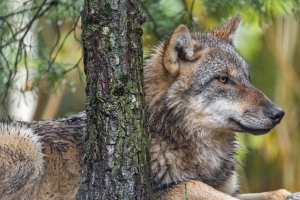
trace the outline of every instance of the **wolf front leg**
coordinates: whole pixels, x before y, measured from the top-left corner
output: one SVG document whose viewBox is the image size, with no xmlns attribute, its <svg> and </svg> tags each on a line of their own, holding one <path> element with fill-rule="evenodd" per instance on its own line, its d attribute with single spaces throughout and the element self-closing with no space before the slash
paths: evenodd
<svg viewBox="0 0 300 200">
<path fill-rule="evenodd" d="M 281 189 L 279 190 L 267 192 L 258 193 L 248 194 L 242 194 L 236 195 L 236 199 L 237 198 L 241 200 L 286 200 L 287 198 L 291 193 L 283 189 Z"/>
<path fill-rule="evenodd" d="M 182 200 L 186 199 L 191 200 L 210 200 L 214 199 L 221 200 L 239 200 L 236 198 L 221 192 L 211 187 L 206 184 L 199 181 L 191 180 L 179 184 L 175 186 L 171 189 L 163 196 L 158 199 L 161 200 Z"/>
</svg>

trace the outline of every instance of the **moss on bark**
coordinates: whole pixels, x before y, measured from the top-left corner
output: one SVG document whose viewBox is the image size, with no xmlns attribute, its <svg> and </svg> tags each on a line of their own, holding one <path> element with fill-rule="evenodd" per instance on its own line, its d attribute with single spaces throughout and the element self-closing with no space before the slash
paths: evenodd
<svg viewBox="0 0 300 200">
<path fill-rule="evenodd" d="M 140 25 L 143 19 L 139 10 L 137 0 L 86 0 L 82 16 L 82 32 L 85 70 L 87 81 L 86 93 L 87 97 L 86 109 L 87 113 L 87 134 L 85 139 L 84 156 L 83 177 L 81 187 L 78 194 L 78 199 L 150 199 L 150 188 L 149 152 L 150 140 L 147 125 L 144 95 L 142 84 L 142 43 L 141 38 L 142 32 Z"/>
</svg>

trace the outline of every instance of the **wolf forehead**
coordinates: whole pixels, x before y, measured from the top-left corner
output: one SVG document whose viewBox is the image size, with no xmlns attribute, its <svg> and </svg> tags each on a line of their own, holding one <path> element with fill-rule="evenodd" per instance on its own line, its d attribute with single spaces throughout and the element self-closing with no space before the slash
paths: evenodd
<svg viewBox="0 0 300 200">
<path fill-rule="evenodd" d="M 200 57 L 192 62 L 195 62 L 197 65 L 193 74 L 194 78 L 193 84 L 197 84 L 204 85 L 211 81 L 213 78 L 217 78 L 222 76 L 226 76 L 230 78 L 235 79 L 242 82 L 246 79 L 246 80 L 250 80 L 250 69 L 248 65 L 242 57 L 238 53 L 233 45 L 227 42 L 225 42 L 216 37 L 209 32 L 191 32 L 192 39 L 201 47 L 197 50 L 202 52 Z"/>
<path fill-rule="evenodd" d="M 151 56 L 146 60 L 146 64 L 144 72 L 144 83 L 147 95 L 146 100 L 152 102 L 151 105 L 158 101 L 168 91 L 172 92 L 172 88 L 178 91 L 189 91 L 191 84 L 200 86 L 207 85 L 219 76 L 226 76 L 233 80 L 249 82 L 250 71 L 247 64 L 236 51 L 233 42 L 234 34 L 241 19 L 241 15 L 237 15 L 226 23 L 215 29 L 207 32 L 195 32 L 191 33 L 185 25 L 179 25 L 173 32 L 168 39 L 158 45 L 153 51 Z"/>
</svg>

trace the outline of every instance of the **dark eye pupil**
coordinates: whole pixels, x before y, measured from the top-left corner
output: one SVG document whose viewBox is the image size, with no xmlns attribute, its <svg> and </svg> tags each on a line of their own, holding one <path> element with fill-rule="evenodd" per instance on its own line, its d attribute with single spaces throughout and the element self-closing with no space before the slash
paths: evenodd
<svg viewBox="0 0 300 200">
<path fill-rule="evenodd" d="M 224 76 L 222 76 L 222 78 L 221 76 L 219 80 L 223 83 L 227 82 L 228 78 Z"/>
</svg>

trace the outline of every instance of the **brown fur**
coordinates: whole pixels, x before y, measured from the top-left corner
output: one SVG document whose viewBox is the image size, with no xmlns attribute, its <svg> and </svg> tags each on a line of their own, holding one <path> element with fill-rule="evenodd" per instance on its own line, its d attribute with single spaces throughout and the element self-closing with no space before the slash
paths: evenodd
<svg viewBox="0 0 300 200">
<path fill-rule="evenodd" d="M 197 33 L 192 33 L 183 25 L 179 25 L 168 39 L 156 47 L 145 68 L 144 81 L 148 110 L 151 135 L 151 147 L 150 151 L 154 190 L 157 198 L 162 200 L 173 199 L 178 200 L 186 197 L 190 200 L 202 199 L 206 200 L 215 199 L 245 199 L 258 200 L 285 199 L 290 193 L 284 190 L 254 194 L 239 194 L 237 177 L 235 167 L 237 162 L 235 155 L 238 146 L 235 136 L 235 131 L 256 134 L 265 133 L 279 123 L 284 113 L 263 94 L 250 83 L 248 66 L 235 50 L 233 43 L 233 37 L 242 16 L 238 15 L 229 21 L 211 32 Z M 86 114 L 81 113 L 73 118 L 59 120 L 54 123 L 50 121 L 41 121 L 26 125 L 18 123 L 0 123 L 0 168 L 0 200 L 18 200 L 75 199 L 81 178 L 81 162 L 85 127 L 83 123 Z"/>
<path fill-rule="evenodd" d="M 54 122 L 49 120 L 47 121 L 38 121 L 31 123 L 0 123 L 0 164 L 1 168 L 0 173 L 0 200 L 59 200 L 74 200 L 81 180 L 81 164 L 83 145 L 83 138 L 85 131 L 85 124 L 83 124 L 85 117 L 85 113 L 81 113 L 72 118 L 58 120 Z"/>
<path fill-rule="evenodd" d="M 27 129 L 20 127 L 11 126 L 7 124 L 2 124 L 0 131 L 1 138 L 0 143 L 0 164 L 1 168 L 0 177 L 0 199 L 19 199 L 18 196 L 29 196 L 32 192 L 34 187 L 38 187 L 38 183 L 40 180 L 44 172 L 44 156 L 42 152 L 42 147 L 40 143 L 40 136 L 34 135 L 32 129 Z M 10 198 L 6 198 L 4 197 L 10 194 Z M 20 191 L 19 188 L 23 188 Z"/>
<path fill-rule="evenodd" d="M 275 105 L 262 93 L 249 83 L 249 67 L 236 52 L 233 45 L 233 37 L 242 16 L 238 15 L 229 21 L 211 32 L 197 33 L 191 33 L 184 25 L 180 25 L 176 28 L 168 39 L 157 46 L 146 63 L 144 78 L 146 101 L 148 105 L 149 121 L 151 136 L 151 147 L 150 152 L 153 177 L 153 183 L 159 199 L 185 199 L 185 187 L 186 185 L 189 200 L 200 199 L 255 199 L 272 199 L 271 196 L 278 195 L 279 199 L 284 199 L 289 193 L 284 190 L 269 193 L 239 195 L 238 190 L 238 183 L 235 170 L 236 161 L 235 154 L 238 145 L 235 139 L 235 131 L 242 131 L 257 134 L 265 133 L 281 119 L 282 110 Z M 238 118 L 243 116 L 241 123 L 250 123 L 250 128 L 242 126 L 237 122 L 226 119 L 226 115 L 222 118 L 224 111 L 219 114 L 213 114 L 217 110 L 227 108 L 231 111 L 232 106 L 236 110 Z M 202 93 L 207 92 L 199 89 L 201 83 L 205 88 L 209 83 L 211 90 L 216 89 L 225 94 L 218 97 L 202 97 Z M 273 125 L 268 125 L 269 121 L 265 118 L 271 107 L 278 111 L 278 119 L 274 119 Z M 215 98 L 214 103 L 221 102 L 214 107 L 205 104 Z M 257 113 L 257 118 L 262 118 L 263 124 L 259 124 L 259 120 L 253 119 L 253 112 Z M 225 84 L 229 78 L 232 84 Z M 249 122 L 257 123 L 257 127 Z M 227 92 L 229 85 L 231 92 Z M 222 125 L 225 120 L 229 121 Z"/>
</svg>

